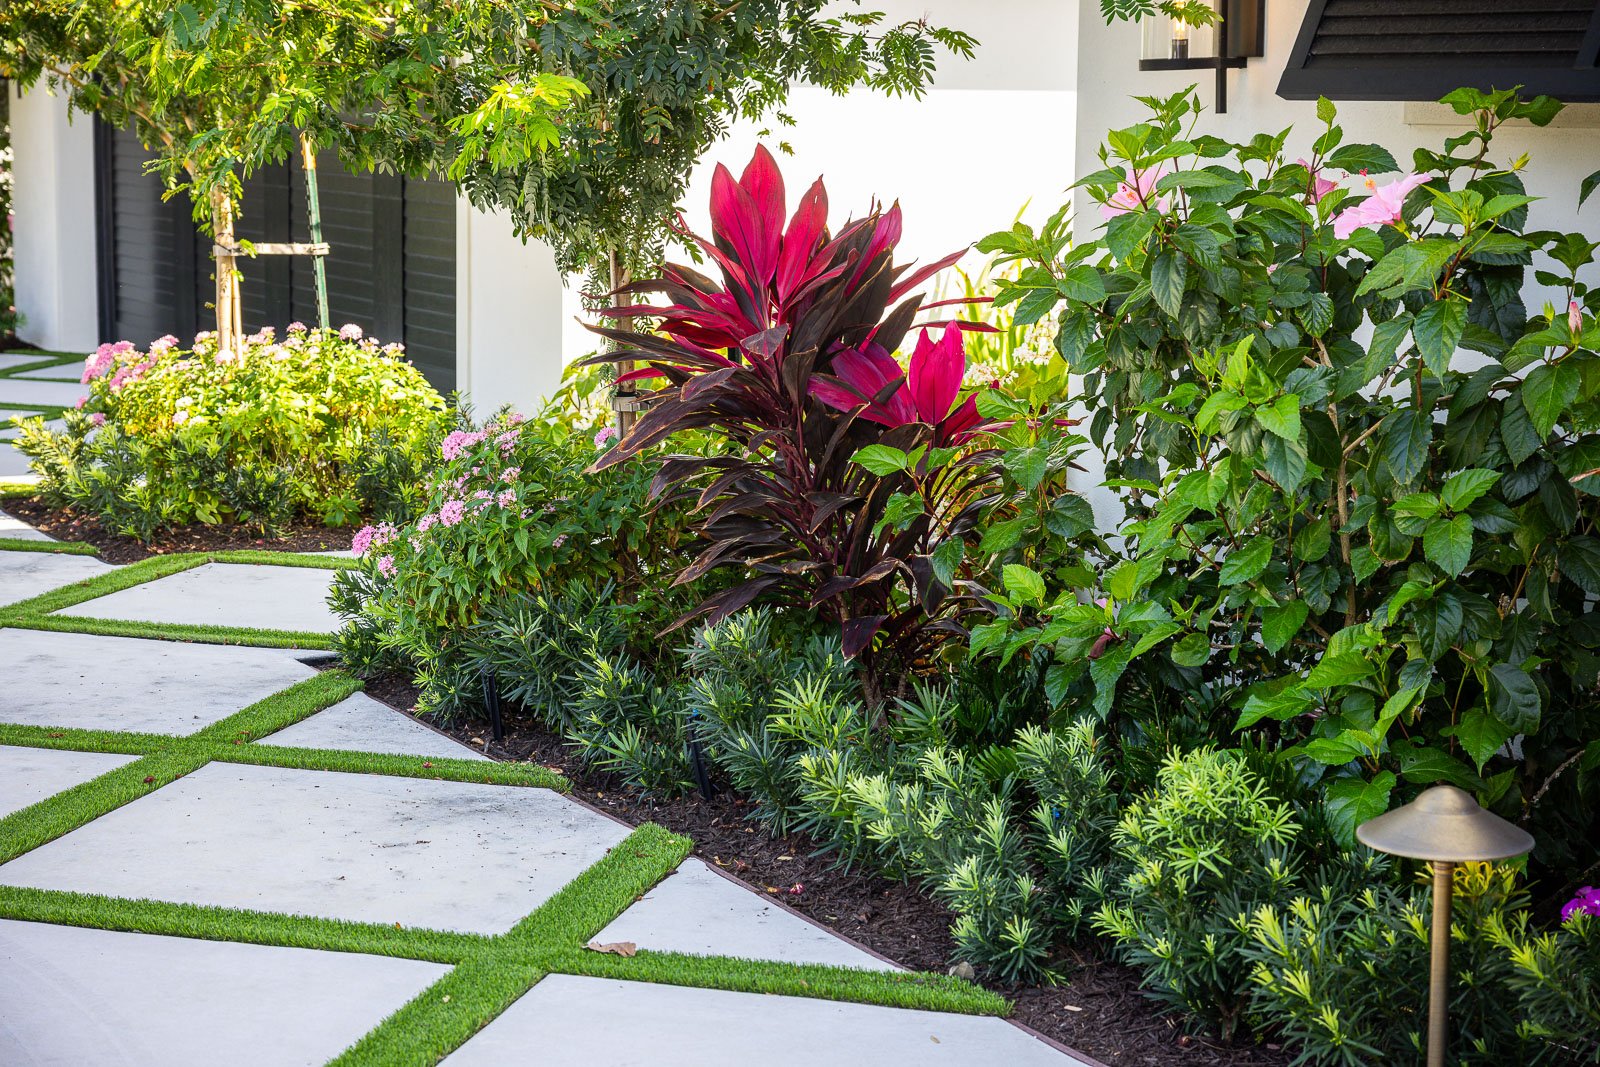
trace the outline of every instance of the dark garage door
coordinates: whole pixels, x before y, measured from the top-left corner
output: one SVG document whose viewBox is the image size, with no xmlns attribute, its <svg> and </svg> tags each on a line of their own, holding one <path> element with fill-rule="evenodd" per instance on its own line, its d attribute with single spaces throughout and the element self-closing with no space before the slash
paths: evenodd
<svg viewBox="0 0 1600 1067">
<path fill-rule="evenodd" d="M 332 246 L 326 258 L 331 322 L 336 326 L 352 322 L 383 341 L 402 339 L 412 360 L 442 392 L 455 385 L 455 195 L 449 183 L 406 180 L 392 175 L 348 173 L 331 156 L 319 157 L 319 188 L 325 240 Z M 214 328 L 211 241 L 198 232 L 186 196 L 163 203 L 161 179 L 143 172 L 150 155 L 132 134 L 98 125 L 96 147 L 100 278 L 100 332 L 103 340 L 127 339 L 141 345 L 170 332 L 186 340 L 199 330 Z M 243 261 L 243 320 L 247 333 L 267 324 L 280 329 L 293 320 L 316 324 L 312 260 L 298 256 L 267 256 Z M 264 168 L 246 181 L 237 235 L 252 241 L 309 241 L 303 174 L 299 165 Z"/>
</svg>

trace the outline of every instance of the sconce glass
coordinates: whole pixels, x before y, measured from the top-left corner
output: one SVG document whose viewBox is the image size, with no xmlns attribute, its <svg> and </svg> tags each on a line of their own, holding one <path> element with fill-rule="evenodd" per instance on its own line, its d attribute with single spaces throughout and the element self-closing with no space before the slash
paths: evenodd
<svg viewBox="0 0 1600 1067">
<path fill-rule="evenodd" d="M 1249 59 L 1264 56 L 1264 0 L 1210 0 L 1211 6 L 1219 15 L 1221 21 L 1207 26 L 1191 26 L 1160 13 L 1141 20 L 1141 70 L 1171 70 L 1214 69 L 1217 73 L 1217 111 L 1226 112 L 1226 68 L 1243 68 Z"/>
</svg>

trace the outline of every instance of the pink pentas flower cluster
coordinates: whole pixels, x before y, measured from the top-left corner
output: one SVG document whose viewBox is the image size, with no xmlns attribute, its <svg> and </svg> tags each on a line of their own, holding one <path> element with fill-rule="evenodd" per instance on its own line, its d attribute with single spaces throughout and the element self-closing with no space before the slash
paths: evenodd
<svg viewBox="0 0 1600 1067">
<path fill-rule="evenodd" d="M 606 426 L 595 434 L 593 440 L 594 446 L 598 449 L 603 449 L 610 443 L 619 438 L 619 432 L 616 426 Z"/>
<path fill-rule="evenodd" d="M 380 522 L 377 526 L 369 525 L 363 526 L 352 538 L 351 550 L 358 556 L 365 556 L 371 549 L 382 547 L 396 540 L 399 534 L 397 527 L 387 522 Z"/>
<path fill-rule="evenodd" d="M 438 519 L 441 524 L 447 527 L 458 525 L 463 519 L 465 512 L 465 502 L 458 499 L 453 499 L 445 502 L 440 508 L 438 514 Z"/>
<path fill-rule="evenodd" d="M 482 431 L 468 431 L 456 430 L 447 435 L 441 446 L 441 454 L 446 461 L 454 461 L 465 451 L 483 442 L 486 438 L 486 433 Z"/>
<path fill-rule="evenodd" d="M 360 326 L 353 323 L 348 323 L 340 327 L 338 335 L 341 339 L 351 341 L 358 341 L 363 338 L 364 332 Z"/>
<path fill-rule="evenodd" d="M 1561 911 L 1561 918 L 1563 922 L 1567 922 L 1577 915 L 1582 914 L 1600 918 L 1600 891 L 1590 886 L 1584 886 L 1573 899 L 1564 905 Z"/>
<path fill-rule="evenodd" d="M 83 372 L 80 378 L 80 384 L 86 384 L 103 375 L 117 364 L 119 356 L 134 350 L 133 342 L 124 340 L 113 343 L 102 344 L 86 358 Z"/>
<path fill-rule="evenodd" d="M 385 554 L 378 559 L 376 566 L 378 571 L 385 577 L 392 577 L 395 571 L 395 557 L 390 554 Z"/>
</svg>

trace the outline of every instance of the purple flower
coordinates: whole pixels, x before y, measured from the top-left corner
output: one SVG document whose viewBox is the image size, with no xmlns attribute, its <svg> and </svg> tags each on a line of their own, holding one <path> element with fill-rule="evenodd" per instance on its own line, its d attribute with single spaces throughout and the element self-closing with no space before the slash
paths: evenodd
<svg viewBox="0 0 1600 1067">
<path fill-rule="evenodd" d="M 106 420 L 106 415 L 102 412 L 94 412 L 89 416 L 89 420 L 92 425 L 98 427 L 103 425 Z"/>
<path fill-rule="evenodd" d="M 384 555 L 377 561 L 377 569 L 384 577 L 392 577 L 395 570 L 395 561 L 393 555 Z"/>
<path fill-rule="evenodd" d="M 562 534 L 553 539 L 552 547 L 556 549 L 560 549 L 568 539 L 568 535 Z"/>
<path fill-rule="evenodd" d="M 473 432 L 457 430 L 450 433 L 444 440 L 441 446 L 441 454 L 446 461 L 454 461 L 467 449 L 480 443 L 484 440 L 486 435 L 482 432 Z"/>
<path fill-rule="evenodd" d="M 1600 918 L 1600 891 L 1591 886 L 1584 886 L 1573 899 L 1563 906 L 1561 913 L 1562 922 L 1567 922 L 1576 915 L 1580 913 Z"/>
<path fill-rule="evenodd" d="M 307 326 L 302 322 L 298 321 L 294 321 L 287 325 L 287 333 L 303 333 L 307 332 Z"/>
<path fill-rule="evenodd" d="M 340 328 L 337 335 L 342 339 L 350 341 L 357 341 L 361 340 L 363 336 L 363 329 L 354 323 L 347 323 Z"/>
<path fill-rule="evenodd" d="M 615 426 L 606 426 L 595 434 L 593 440 L 594 445 L 597 449 L 604 448 L 610 442 L 618 438 L 619 432 Z"/>
<path fill-rule="evenodd" d="M 368 551 L 377 532 L 376 528 L 370 525 L 365 525 L 352 537 L 351 549 L 356 556 L 364 556 Z"/>
<path fill-rule="evenodd" d="M 440 524 L 448 527 L 456 525 L 462 521 L 465 513 L 465 502 L 458 499 L 446 501 L 441 507 L 438 516 Z"/>
</svg>

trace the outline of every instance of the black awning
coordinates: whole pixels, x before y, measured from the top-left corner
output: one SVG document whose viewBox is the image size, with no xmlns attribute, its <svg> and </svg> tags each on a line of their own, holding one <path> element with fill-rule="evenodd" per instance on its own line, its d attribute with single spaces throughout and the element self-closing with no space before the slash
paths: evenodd
<svg viewBox="0 0 1600 1067">
<path fill-rule="evenodd" d="M 1546 94 L 1567 102 L 1600 101 L 1600 0 L 1312 0 L 1276 93 L 1288 99 L 1435 100 L 1463 85 L 1486 90 L 1524 86 L 1526 95 Z"/>
</svg>

